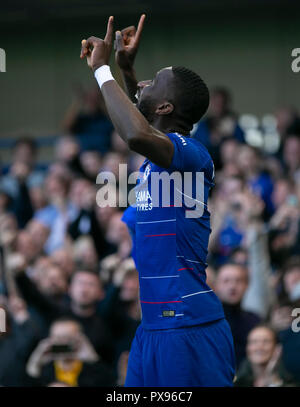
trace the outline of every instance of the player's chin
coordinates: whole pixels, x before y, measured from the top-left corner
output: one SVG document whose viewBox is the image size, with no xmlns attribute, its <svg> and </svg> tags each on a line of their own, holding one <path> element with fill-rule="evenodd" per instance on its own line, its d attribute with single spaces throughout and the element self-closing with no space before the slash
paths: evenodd
<svg viewBox="0 0 300 407">
<path fill-rule="evenodd" d="M 151 103 L 146 100 L 142 99 L 143 100 L 139 99 L 136 105 L 136 106 L 138 109 L 149 122 L 152 120 L 153 116 L 152 110 L 151 107 Z"/>
</svg>

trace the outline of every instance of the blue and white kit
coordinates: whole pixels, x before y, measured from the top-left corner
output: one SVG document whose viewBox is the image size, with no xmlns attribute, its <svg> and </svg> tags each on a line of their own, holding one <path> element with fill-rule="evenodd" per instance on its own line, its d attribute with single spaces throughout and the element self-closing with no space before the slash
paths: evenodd
<svg viewBox="0 0 300 407">
<path fill-rule="evenodd" d="M 123 216 L 123 221 L 127 223 L 133 242 L 133 255 L 139 275 L 142 320 L 131 347 L 126 381 L 125 386 L 231 386 L 234 374 L 234 355 L 231 331 L 224 317 L 222 305 L 213 291 L 206 283 L 206 260 L 208 243 L 210 232 L 210 216 L 207 205 L 209 191 L 213 184 L 214 172 L 213 162 L 206 148 L 198 141 L 189 137 L 184 137 L 177 133 L 167 134 L 174 146 L 174 153 L 171 165 L 168 169 L 157 166 L 146 158 L 140 170 L 142 175 L 136 189 L 136 207 L 128 207 Z M 165 185 L 159 184 L 159 188 L 154 189 L 152 174 L 173 173 L 180 172 L 182 181 L 185 174 L 189 173 L 188 186 L 184 181 L 182 189 L 178 191 L 176 182 L 170 183 L 169 202 L 166 206 L 163 197 Z M 194 210 L 201 205 L 201 216 L 188 217 L 187 213 Z M 199 179 L 202 179 L 202 190 L 201 199 L 196 195 Z M 158 192 L 158 205 L 154 205 L 154 192 Z M 181 194 L 181 206 L 177 205 L 175 197 Z M 194 200 L 196 207 L 192 208 L 189 200 Z M 198 179 L 197 173 L 203 175 Z"/>
</svg>

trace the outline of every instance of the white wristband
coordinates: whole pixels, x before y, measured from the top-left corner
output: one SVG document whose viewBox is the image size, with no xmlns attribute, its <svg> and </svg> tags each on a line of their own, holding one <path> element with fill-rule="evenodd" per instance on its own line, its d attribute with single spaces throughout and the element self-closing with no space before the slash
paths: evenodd
<svg viewBox="0 0 300 407">
<path fill-rule="evenodd" d="M 102 86 L 105 82 L 109 81 L 114 80 L 114 79 L 111 73 L 110 68 L 108 65 L 104 65 L 100 67 L 94 72 L 94 75 L 97 81 L 100 88 L 100 90 Z"/>
</svg>

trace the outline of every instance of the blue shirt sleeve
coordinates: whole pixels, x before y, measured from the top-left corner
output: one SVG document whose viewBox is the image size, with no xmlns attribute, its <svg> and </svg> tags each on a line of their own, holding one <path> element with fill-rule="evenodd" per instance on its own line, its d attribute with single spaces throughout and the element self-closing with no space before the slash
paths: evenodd
<svg viewBox="0 0 300 407">
<path fill-rule="evenodd" d="M 211 177 L 213 177 L 213 167 L 212 160 L 208 152 L 204 146 L 200 144 L 197 140 L 185 137 L 177 133 L 171 133 L 167 134 L 174 146 L 174 152 L 171 165 L 167 170 L 188 171 L 207 171 L 210 166 Z"/>
</svg>

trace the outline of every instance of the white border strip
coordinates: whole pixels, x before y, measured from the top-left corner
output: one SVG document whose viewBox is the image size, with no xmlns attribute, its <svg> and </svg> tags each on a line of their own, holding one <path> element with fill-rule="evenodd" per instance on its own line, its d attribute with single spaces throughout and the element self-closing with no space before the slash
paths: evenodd
<svg viewBox="0 0 300 407">
<path fill-rule="evenodd" d="M 151 221 L 137 222 L 137 224 L 146 224 L 157 223 L 168 222 L 172 222 L 177 220 L 175 219 L 166 219 L 168 220 L 163 220 Z"/>
<path fill-rule="evenodd" d="M 208 207 L 207 204 L 189 196 L 181 191 L 177 188 L 175 189 L 184 196 L 190 199 L 195 202 L 196 202 L 202 205 L 207 208 Z"/>
<path fill-rule="evenodd" d="M 149 279 L 164 278 L 172 278 L 179 277 L 179 275 L 168 275 L 166 276 L 154 276 L 140 277 L 143 279 Z"/>
<path fill-rule="evenodd" d="M 187 297 L 196 295 L 206 293 L 214 291 L 212 289 L 210 290 L 202 291 L 186 295 L 181 297 L 181 298 L 185 298 Z"/>
</svg>

